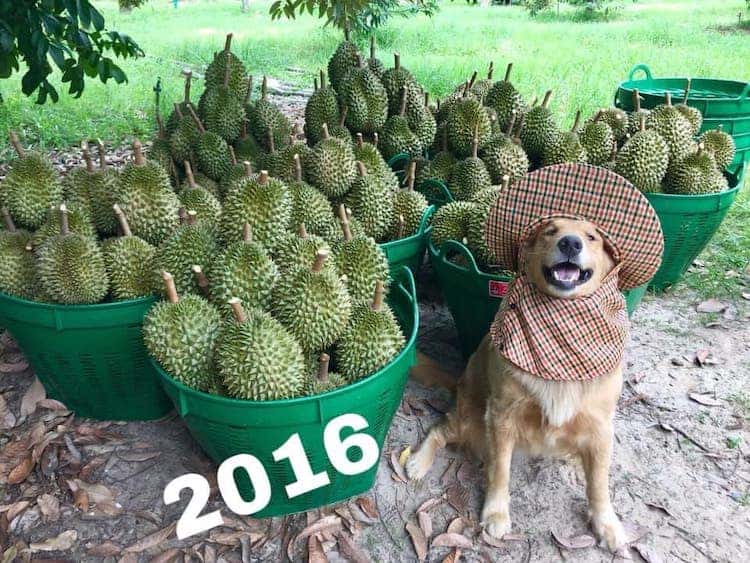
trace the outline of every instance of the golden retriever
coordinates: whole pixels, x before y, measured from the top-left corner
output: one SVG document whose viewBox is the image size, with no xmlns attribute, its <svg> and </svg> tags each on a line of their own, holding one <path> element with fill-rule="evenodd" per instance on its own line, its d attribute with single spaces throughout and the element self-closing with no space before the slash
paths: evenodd
<svg viewBox="0 0 750 563">
<path fill-rule="evenodd" d="M 470 359 L 457 385 L 456 405 L 443 421 L 432 428 L 419 448 L 406 462 L 407 475 L 413 479 L 421 479 L 431 466 L 437 450 L 449 444 L 466 446 L 485 463 L 488 487 L 481 518 L 487 532 L 500 539 L 512 529 L 509 508 L 509 484 L 511 459 L 514 448 L 518 447 L 532 455 L 578 456 L 582 462 L 586 478 L 589 513 L 594 531 L 613 552 L 627 542 L 626 534 L 611 504 L 608 488 L 613 438 L 613 416 L 622 387 L 622 372 L 619 367 L 610 374 L 585 381 L 549 381 L 520 370 L 499 356 L 488 334 Z M 601 235 L 591 222 L 558 218 L 543 225 L 527 244 L 526 276 L 541 291 L 560 299 L 572 299 L 593 293 L 614 267 L 614 262 Z"/>
</svg>

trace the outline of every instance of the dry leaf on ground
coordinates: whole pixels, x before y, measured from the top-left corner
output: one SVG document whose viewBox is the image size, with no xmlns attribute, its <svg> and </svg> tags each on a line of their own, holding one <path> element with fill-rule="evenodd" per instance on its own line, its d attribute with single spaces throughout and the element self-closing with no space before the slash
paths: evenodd
<svg viewBox="0 0 750 563">
<path fill-rule="evenodd" d="M 30 474 L 34 466 L 34 462 L 31 455 L 28 455 L 24 458 L 12 469 L 8 475 L 7 482 L 8 484 L 13 485 L 23 483 Z"/>
<path fill-rule="evenodd" d="M 465 523 L 463 517 L 458 517 L 453 519 L 448 526 L 446 531 L 449 533 L 453 533 L 462 534 L 465 528 Z"/>
<path fill-rule="evenodd" d="M 292 543 L 305 539 L 312 535 L 325 532 L 337 533 L 342 530 L 343 524 L 342 520 L 339 516 L 333 515 L 328 515 L 313 523 L 304 528 L 297 536 Z"/>
<path fill-rule="evenodd" d="M 576 535 L 578 536 L 564 537 L 559 535 L 554 531 L 550 531 L 555 542 L 561 547 L 568 550 L 572 550 L 588 548 L 593 546 L 597 543 L 593 536 L 586 534 Z"/>
<path fill-rule="evenodd" d="M 503 539 L 499 539 L 489 534 L 484 530 L 482 530 L 481 537 L 482 541 L 487 544 L 493 547 L 499 548 L 505 546 Z"/>
<path fill-rule="evenodd" d="M 347 534 L 343 533 L 338 536 L 338 544 L 340 553 L 346 557 L 351 563 L 370 563 L 371 557 L 359 548 L 354 541 L 352 537 Z"/>
<path fill-rule="evenodd" d="M 425 501 L 421 504 L 417 510 L 417 512 L 428 511 L 442 503 L 444 499 L 441 497 L 436 498 L 432 498 Z"/>
<path fill-rule="evenodd" d="M 30 505 L 30 501 L 22 500 L 8 505 L 0 506 L 0 514 L 5 513 L 8 522 L 11 522 L 22 512 Z"/>
<path fill-rule="evenodd" d="M 417 512 L 417 517 L 419 525 L 425 537 L 425 538 L 429 539 L 432 535 L 433 531 L 432 520 L 428 512 L 423 511 L 421 512 Z"/>
<path fill-rule="evenodd" d="M 109 541 L 107 541 L 101 544 L 92 546 L 88 548 L 87 554 L 96 557 L 112 557 L 119 554 L 121 551 L 121 547 Z"/>
<path fill-rule="evenodd" d="M 141 539 L 134 544 L 124 549 L 125 553 L 139 553 L 161 544 L 169 539 L 174 534 L 176 526 L 176 521 L 166 527 Z"/>
<path fill-rule="evenodd" d="M 369 497 L 361 496 L 363 497 L 358 497 L 355 501 L 357 505 L 365 514 L 371 518 L 379 518 L 379 513 L 375 504 L 373 500 Z"/>
<path fill-rule="evenodd" d="M 464 535 L 456 533 L 448 533 L 446 532 L 435 537 L 432 543 L 433 546 L 438 547 L 453 547 L 471 549 L 472 547 L 472 541 Z"/>
<path fill-rule="evenodd" d="M 723 402 L 715 398 L 710 394 L 706 394 L 690 393 L 689 396 L 690 399 L 702 405 L 707 406 L 722 406 Z"/>
<path fill-rule="evenodd" d="M 320 541 L 313 535 L 308 538 L 308 563 L 327 563 L 328 559 L 325 554 Z"/>
<path fill-rule="evenodd" d="M 397 450 L 392 450 L 390 457 L 390 463 L 393 470 L 398 479 L 404 483 L 408 483 L 408 479 L 405 472 L 403 467 L 399 461 L 399 458 Z"/>
<path fill-rule="evenodd" d="M 0 394 L 0 430 L 5 430 L 13 428 L 16 424 L 16 416 L 12 412 L 8 406 L 3 396 Z"/>
<path fill-rule="evenodd" d="M 405 529 L 410 537 L 416 554 L 419 561 L 423 561 L 426 559 L 427 551 L 427 538 L 420 527 L 411 522 L 406 522 Z"/>
<path fill-rule="evenodd" d="M 24 419 L 34 413 L 36 410 L 38 402 L 46 398 L 46 392 L 40 381 L 35 376 L 34 380 L 24 394 L 21 402 L 20 411 L 20 417 Z"/>
<path fill-rule="evenodd" d="M 31 543 L 29 546 L 29 550 L 33 553 L 43 551 L 67 551 L 73 546 L 77 539 L 77 532 L 74 530 L 68 530 L 53 538 L 48 539 L 38 543 Z"/>
<path fill-rule="evenodd" d="M 50 494 L 43 494 L 37 498 L 37 504 L 40 510 L 44 523 L 58 521 L 60 514 L 60 508 L 58 499 Z"/>
<path fill-rule="evenodd" d="M 664 559 L 657 553 L 653 547 L 636 543 L 631 546 L 647 563 L 663 563 Z"/>
<path fill-rule="evenodd" d="M 443 559 L 442 563 L 458 563 L 461 558 L 461 549 L 455 548 Z"/>
</svg>

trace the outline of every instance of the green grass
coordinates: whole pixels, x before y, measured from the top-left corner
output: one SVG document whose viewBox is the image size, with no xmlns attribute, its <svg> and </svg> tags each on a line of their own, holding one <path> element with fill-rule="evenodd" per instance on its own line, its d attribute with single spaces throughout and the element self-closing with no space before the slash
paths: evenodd
<svg viewBox="0 0 750 563">
<path fill-rule="evenodd" d="M 586 113 L 611 103 L 616 86 L 636 63 L 647 63 L 655 76 L 704 76 L 750 80 L 750 36 L 736 28 L 738 11 L 744 9 L 744 0 L 641 0 L 637 3 L 625 2 L 614 20 L 607 22 L 578 22 L 572 13 L 549 13 L 532 20 L 522 7 L 479 8 L 460 2 L 444 2 L 435 18 L 395 19 L 376 34 L 382 59 L 390 65 L 393 50 L 401 52 L 403 63 L 433 95 L 443 96 L 477 69 L 483 71 L 491 59 L 501 75 L 507 62 L 514 62 L 513 82 L 528 99 L 554 89 L 552 107 L 565 126 L 579 107 Z M 20 75 L 0 83 L 6 102 L 0 106 L 0 129 L 19 128 L 25 142 L 45 149 L 69 147 L 85 137 L 99 137 L 118 144 L 136 136 L 148 137 L 153 133 L 154 83 L 162 76 L 164 111 L 183 95 L 180 71 L 186 64 L 199 71 L 222 46 L 226 32 L 235 32 L 233 48 L 254 75 L 266 74 L 299 85 L 310 86 L 317 69 L 324 67 L 342 35 L 334 29 L 321 28 L 319 20 L 303 16 L 294 21 L 271 21 L 267 11 L 272 0 L 257 0 L 244 15 L 237 0 L 181 1 L 178 10 L 165 0 L 155 0 L 130 14 L 119 14 L 114 1 L 96 1 L 110 27 L 133 35 L 148 55 L 142 59 L 122 62 L 130 81 L 126 86 L 89 81 L 82 99 L 76 100 L 62 93 L 60 103 L 38 106 L 20 93 Z M 687 286 L 709 295 L 738 295 L 738 280 L 724 277 L 727 270 L 743 272 L 750 260 L 750 196 L 742 193 L 704 258 L 709 262 L 706 271 L 687 274 Z M 0 137 L 0 161 L 10 153 L 4 135 Z M 194 88 L 194 100 L 201 90 Z M 364 45 L 368 38 L 357 39 Z"/>
</svg>

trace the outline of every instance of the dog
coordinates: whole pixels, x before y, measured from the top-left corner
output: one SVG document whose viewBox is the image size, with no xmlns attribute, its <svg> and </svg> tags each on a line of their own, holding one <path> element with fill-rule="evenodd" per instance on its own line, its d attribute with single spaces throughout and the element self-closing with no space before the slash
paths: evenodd
<svg viewBox="0 0 750 563">
<path fill-rule="evenodd" d="M 532 455 L 576 456 L 581 459 L 585 474 L 589 512 L 593 530 L 610 549 L 615 551 L 627 542 L 626 533 L 611 504 L 609 493 L 609 473 L 613 443 L 613 418 L 623 381 L 620 366 L 608 374 L 584 381 L 552 381 L 540 378 L 518 368 L 499 355 L 488 334 L 470 359 L 456 387 L 456 405 L 443 421 L 432 428 L 421 445 L 407 460 L 405 469 L 410 479 L 421 479 L 432 465 L 436 451 L 450 444 L 466 447 L 485 463 L 488 487 L 481 517 L 485 529 L 492 537 L 501 538 L 512 529 L 509 508 L 509 483 L 512 452 L 517 447 Z M 592 294 L 616 265 L 606 242 L 593 224 L 583 220 L 556 218 L 546 223 L 526 242 L 525 276 L 540 291 L 556 299 L 576 299 Z"/>
</svg>

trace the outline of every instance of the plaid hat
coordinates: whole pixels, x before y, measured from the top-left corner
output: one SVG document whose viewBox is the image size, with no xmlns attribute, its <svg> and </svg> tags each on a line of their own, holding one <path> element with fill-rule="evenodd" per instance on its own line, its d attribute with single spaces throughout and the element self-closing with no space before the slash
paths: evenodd
<svg viewBox="0 0 750 563">
<path fill-rule="evenodd" d="M 663 237 L 658 217 L 645 197 L 628 181 L 608 169 L 584 164 L 567 163 L 542 168 L 527 175 L 501 192 L 487 219 L 486 243 L 501 264 L 517 272 L 519 265 L 519 251 L 522 244 L 541 224 L 555 217 L 567 217 L 588 220 L 596 225 L 613 253 L 614 260 L 619 266 L 619 289 L 630 289 L 643 284 L 651 279 L 660 266 L 663 249 Z"/>
</svg>

